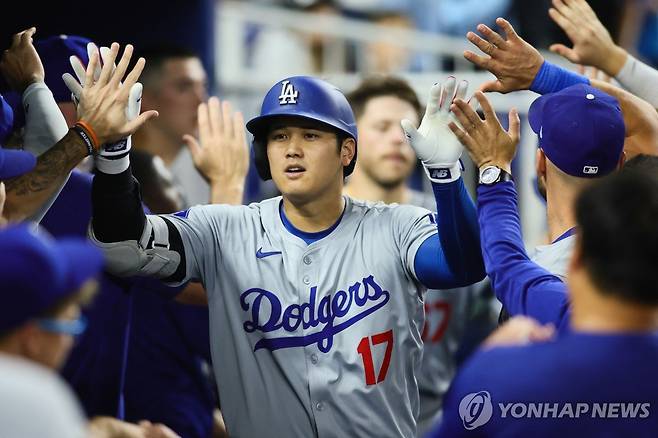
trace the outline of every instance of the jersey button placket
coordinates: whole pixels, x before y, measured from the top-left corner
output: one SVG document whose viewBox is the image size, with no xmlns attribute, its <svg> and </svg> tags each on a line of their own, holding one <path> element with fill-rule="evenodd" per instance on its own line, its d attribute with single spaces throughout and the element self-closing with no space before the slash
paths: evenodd
<svg viewBox="0 0 658 438">
<path fill-rule="evenodd" d="M 322 437 L 326 435 L 326 421 L 325 417 L 327 413 L 326 392 L 326 388 L 322 387 L 326 384 L 322 366 L 321 357 L 325 353 L 319 353 L 316 343 L 304 347 L 306 351 L 307 368 L 311 406 L 315 414 L 316 427 L 318 428 L 318 436 Z M 309 300 L 311 288 L 317 285 L 318 295 L 322 288 L 316 283 L 317 279 L 314 274 L 313 256 L 305 253 L 300 260 L 300 272 L 302 276 L 301 280 L 304 286 L 303 297 L 307 297 L 301 301 Z M 321 330 L 323 326 L 319 326 L 304 328 L 304 335 L 308 336 Z M 316 313 L 319 300 L 322 298 L 316 295 L 315 301 Z"/>
</svg>

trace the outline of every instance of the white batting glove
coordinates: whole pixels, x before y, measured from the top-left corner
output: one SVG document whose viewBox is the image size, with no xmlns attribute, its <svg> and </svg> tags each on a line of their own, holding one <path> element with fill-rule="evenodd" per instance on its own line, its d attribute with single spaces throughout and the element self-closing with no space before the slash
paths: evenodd
<svg viewBox="0 0 658 438">
<path fill-rule="evenodd" d="M 425 114 L 418 129 L 415 128 L 412 122 L 406 119 L 401 121 L 402 128 L 417 156 L 422 162 L 430 181 L 438 183 L 447 183 L 455 181 L 461 176 L 461 165 L 459 161 L 464 148 L 448 126 L 451 121 L 456 121 L 450 111 L 450 107 L 454 99 L 464 99 L 468 88 L 468 81 L 461 81 L 458 85 L 455 77 L 450 77 L 442 84 L 436 84 L 431 87 Z"/>
<path fill-rule="evenodd" d="M 126 170 L 129 165 L 129 154 L 131 147 L 131 136 L 130 136 L 115 143 L 102 145 L 98 154 L 95 159 L 95 164 L 99 171 L 108 174 L 117 174 Z M 85 67 L 80 59 L 74 56 L 70 56 L 70 62 L 77 77 L 77 81 L 70 73 L 65 73 L 62 77 L 65 83 L 71 92 L 73 102 L 77 105 L 80 99 L 85 77 Z M 141 98 L 143 87 L 141 83 L 137 82 L 132 87 L 129 94 L 128 105 L 126 109 L 126 115 L 129 121 L 134 119 L 139 115 L 141 108 Z M 89 57 L 98 50 L 104 63 L 110 52 L 109 47 L 101 47 L 99 50 L 94 43 L 89 43 L 87 49 Z M 99 63 L 94 73 L 94 81 L 100 76 L 101 67 Z"/>
</svg>

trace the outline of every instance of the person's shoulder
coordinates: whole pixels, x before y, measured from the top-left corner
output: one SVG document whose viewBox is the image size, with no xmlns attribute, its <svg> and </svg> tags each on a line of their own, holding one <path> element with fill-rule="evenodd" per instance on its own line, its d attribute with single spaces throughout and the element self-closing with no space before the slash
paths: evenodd
<svg viewBox="0 0 658 438">
<path fill-rule="evenodd" d="M 397 215 L 409 215 L 426 214 L 431 212 L 425 208 L 414 205 L 406 204 L 392 203 L 388 204 L 381 201 L 367 201 L 354 199 L 348 197 L 350 207 L 353 211 L 365 214 Z"/>
<path fill-rule="evenodd" d="M 209 204 L 197 205 L 181 211 L 171 214 L 174 216 L 184 220 L 186 219 L 195 220 L 201 219 L 225 222 L 238 221 L 242 222 L 251 220 L 254 221 L 259 221 L 261 217 L 277 214 L 281 196 L 257 202 L 251 203 L 247 205 Z"/>
<path fill-rule="evenodd" d="M 429 223 L 436 224 L 435 214 L 424 208 L 406 204 L 375 202 L 350 199 L 350 215 L 361 216 L 364 221 L 371 222 L 375 222 L 381 225 L 387 225 L 391 226 L 395 229 L 415 226 L 420 221 L 427 220 Z"/>
</svg>

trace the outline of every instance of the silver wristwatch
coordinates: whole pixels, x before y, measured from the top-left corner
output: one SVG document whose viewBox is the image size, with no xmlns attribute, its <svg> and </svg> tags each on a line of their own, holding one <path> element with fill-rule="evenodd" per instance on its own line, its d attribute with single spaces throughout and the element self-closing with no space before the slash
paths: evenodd
<svg viewBox="0 0 658 438">
<path fill-rule="evenodd" d="M 504 181 L 509 181 L 513 179 L 511 174 L 497 166 L 490 165 L 480 169 L 479 174 L 479 184 L 488 185 L 492 185 Z"/>
</svg>

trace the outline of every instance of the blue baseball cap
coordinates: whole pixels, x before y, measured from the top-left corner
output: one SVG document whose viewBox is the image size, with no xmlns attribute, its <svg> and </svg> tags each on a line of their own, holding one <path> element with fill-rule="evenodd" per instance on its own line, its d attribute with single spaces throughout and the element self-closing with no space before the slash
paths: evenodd
<svg viewBox="0 0 658 438">
<path fill-rule="evenodd" d="M 30 153 L 25 151 L 5 149 L 0 146 L 0 181 L 16 177 L 31 171 L 36 166 L 36 157 Z"/>
<path fill-rule="evenodd" d="M 558 92 L 541 96 L 532 103 L 528 115 L 530 126 L 539 137 L 539 146 L 544 152 L 549 160 L 565 173 L 577 177 L 588 178 L 599 177 L 610 173 L 616 169 L 623 150 L 625 135 L 625 125 L 619 103 L 617 99 L 589 85 L 577 84 L 566 88 Z"/>
<path fill-rule="evenodd" d="M 0 231 L 0 291 L 4 294 L 0 308 L 0 332 L 5 332 L 18 327 L 30 319 L 37 318 L 59 302 L 77 291 L 84 283 L 100 275 L 104 262 L 102 252 L 91 243 L 81 238 L 54 240 L 45 235 L 36 235 L 27 225 L 17 225 Z"/>
<path fill-rule="evenodd" d="M 38 53 L 44 67 L 45 73 L 45 83 L 52 92 L 56 102 L 71 102 L 71 93 L 62 79 L 62 74 L 67 73 L 75 74 L 70 64 L 69 58 L 73 55 L 79 58 L 86 67 L 88 63 L 87 44 L 92 41 L 84 37 L 70 35 L 58 35 L 49 37 L 35 41 L 34 46 Z"/>
<path fill-rule="evenodd" d="M 14 119 L 14 112 L 12 108 L 3 96 L 0 93 L 0 143 L 4 143 L 13 129 Z"/>
</svg>

